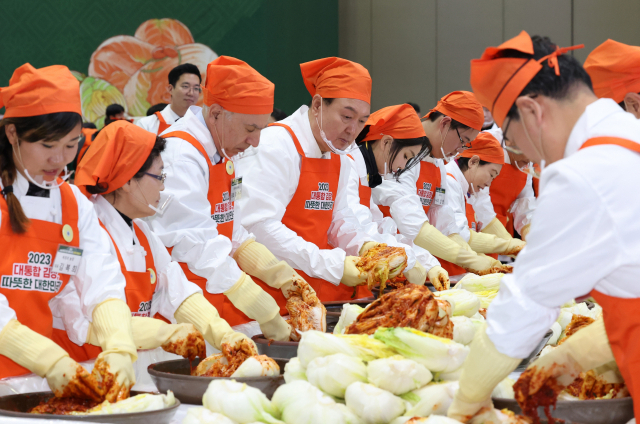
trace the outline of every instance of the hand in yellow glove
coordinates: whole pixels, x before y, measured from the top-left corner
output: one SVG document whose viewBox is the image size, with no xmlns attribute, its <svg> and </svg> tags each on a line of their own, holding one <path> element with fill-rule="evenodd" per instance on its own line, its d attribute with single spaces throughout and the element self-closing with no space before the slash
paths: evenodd
<svg viewBox="0 0 640 424">
<path fill-rule="evenodd" d="M 491 394 L 496 385 L 509 375 L 521 361 L 521 359 L 512 358 L 499 352 L 488 337 L 486 333 L 486 323 L 478 329 L 470 346 L 470 352 L 463 365 L 458 390 L 448 411 L 448 417 L 455 419 L 464 423 L 468 422 L 471 418 L 484 408 L 492 408 Z"/>
<path fill-rule="evenodd" d="M 575 380 L 581 372 L 585 372 L 611 362 L 615 360 L 607 336 L 603 320 L 599 319 L 577 332 L 560 345 L 547 354 L 534 361 L 520 377 L 514 386 L 515 398 L 524 410 L 533 395 L 541 390 L 554 393 L 553 397 L 548 400 L 554 403 L 557 395 Z"/>
<path fill-rule="evenodd" d="M 346 256 L 344 263 L 344 269 L 343 276 L 341 280 L 341 283 L 347 286 L 352 287 L 362 285 L 367 283 L 367 279 L 368 277 L 367 273 L 361 271 L 357 268 L 356 264 L 360 261 L 361 257 L 350 256 Z"/>
<path fill-rule="evenodd" d="M 491 234 L 505 240 L 509 240 L 513 239 L 512 235 L 508 232 L 504 226 L 501 221 L 496 218 L 494 218 L 490 223 L 481 230 L 482 233 Z"/>
<path fill-rule="evenodd" d="M 206 356 L 206 346 L 202 335 L 193 324 L 189 323 L 173 324 L 169 324 L 158 319 L 141 317 L 132 317 L 132 326 L 134 341 L 138 349 L 153 349 L 161 346 L 165 351 L 179 355 L 189 359 L 191 361 L 198 357 L 204 359 Z"/>
<path fill-rule="evenodd" d="M 519 233 L 523 241 L 526 241 L 529 233 L 531 224 L 526 224 L 528 225 L 523 226 Z"/>
<path fill-rule="evenodd" d="M 135 377 L 133 363 L 137 358 L 137 351 L 133 339 L 133 332 L 131 326 L 131 311 L 124 301 L 117 299 L 111 299 L 103 302 L 94 308 L 92 324 L 90 328 L 92 333 L 87 339 L 95 338 L 103 351 L 97 358 L 92 374 L 101 385 L 108 401 L 113 402 L 128 398 L 130 389 L 135 383 Z"/>
<path fill-rule="evenodd" d="M 438 291 L 448 290 L 450 287 L 450 281 L 448 273 L 445 269 L 439 266 L 434 266 L 427 273 L 429 280 L 436 289 Z"/>
<path fill-rule="evenodd" d="M 470 229 L 470 238 L 469 245 L 474 252 L 481 253 L 496 253 L 506 255 L 517 255 L 524 247 L 527 244 L 521 240 L 512 238 L 507 240 L 498 237 L 492 234 L 478 233 Z"/>
<path fill-rule="evenodd" d="M 37 333 L 26 326 L 21 324 L 16 320 L 10 320 L 0 332 L 0 354 L 5 356 L 41 377 L 46 378 L 50 388 L 56 397 L 74 397 L 102 401 L 102 392 L 95 379 L 80 365 L 69 357 L 66 351 L 51 340 Z"/>
<path fill-rule="evenodd" d="M 279 314 L 280 309 L 274 299 L 257 285 L 248 275 L 243 272 L 239 280 L 228 290 L 223 294 L 231 301 L 233 305 L 244 313 L 250 318 L 255 319 L 259 324 L 265 338 L 281 341 L 288 341 L 291 333 L 291 327 Z"/>
<path fill-rule="evenodd" d="M 425 268 L 416 260 L 414 267 L 407 271 L 406 269 L 403 273 L 408 282 L 412 284 L 420 285 L 424 285 L 428 274 Z"/>
<path fill-rule="evenodd" d="M 228 333 L 223 337 L 222 342 L 224 344 L 229 344 L 234 350 L 238 344 L 243 343 L 247 343 L 251 345 L 253 350 L 257 353 L 258 352 L 257 347 L 253 341 L 249 337 L 242 333 L 238 332 L 231 332 L 233 333 Z"/>
</svg>

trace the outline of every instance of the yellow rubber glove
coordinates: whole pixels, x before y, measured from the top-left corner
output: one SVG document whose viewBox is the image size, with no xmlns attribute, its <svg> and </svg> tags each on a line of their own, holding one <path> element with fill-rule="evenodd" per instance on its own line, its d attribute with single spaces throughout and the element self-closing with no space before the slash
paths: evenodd
<svg viewBox="0 0 640 424">
<path fill-rule="evenodd" d="M 95 337 L 99 345 L 103 350 L 97 358 L 92 373 L 98 382 L 103 385 L 106 394 L 105 399 L 112 402 L 128 398 L 130 389 L 136 382 L 132 363 L 137 359 L 137 352 L 133 338 L 133 333 L 131 325 L 131 311 L 124 301 L 117 299 L 110 299 L 103 302 L 94 308 L 92 324 L 90 328 L 92 333 L 88 339 Z"/>
<path fill-rule="evenodd" d="M 37 333 L 16 320 L 10 320 L 0 333 L 0 354 L 5 356 L 41 377 L 46 378 L 50 388 L 57 397 L 76 397 L 100 401 L 102 393 L 95 380 L 83 367 L 69 357 L 67 352 L 51 340 Z"/>
<path fill-rule="evenodd" d="M 425 268 L 416 260 L 414 267 L 407 271 L 406 269 L 403 273 L 409 283 L 419 285 L 424 285 L 428 274 Z"/>
<path fill-rule="evenodd" d="M 203 359 L 206 357 L 206 347 L 203 336 L 192 323 L 169 324 L 158 319 L 141 317 L 132 317 L 132 325 L 134 341 L 138 349 L 153 349 L 161 346 L 165 351 L 179 355 L 192 360 L 196 357 Z"/>
<path fill-rule="evenodd" d="M 363 243 L 363 244 L 359 252 L 359 256 L 361 256 L 365 255 L 367 251 L 379 245 L 379 243 L 371 241 Z"/>
<path fill-rule="evenodd" d="M 236 251 L 234 258 L 240 267 L 244 272 L 261 280 L 271 287 L 276 288 L 281 290 L 285 298 L 289 298 L 291 292 L 297 290 L 294 286 L 295 280 L 299 283 L 305 280 L 291 266 L 284 261 L 278 261 L 276 257 L 263 245 L 251 239 L 243 243 Z M 315 293 L 315 291 L 305 281 L 305 289 Z"/>
<path fill-rule="evenodd" d="M 195 293 L 187 298 L 176 311 L 174 315 L 177 322 L 193 324 L 203 336 L 205 340 L 217 349 L 221 351 L 222 343 L 228 343 L 238 339 L 249 338 L 244 334 L 234 331 L 228 323 L 220 317 L 215 307 L 210 303 L 206 299 L 201 293 Z"/>
<path fill-rule="evenodd" d="M 427 273 L 429 280 L 436 289 L 438 291 L 448 290 L 450 287 L 450 281 L 448 272 L 443 268 L 439 266 L 434 266 Z"/>
<path fill-rule="evenodd" d="M 279 314 L 280 309 L 275 300 L 251 279 L 244 271 L 238 281 L 228 290 L 223 294 L 231 301 L 233 305 L 244 313 L 250 318 L 255 320 L 259 323 L 265 337 L 269 339 L 280 341 L 288 341 L 291 333 L 291 327 Z"/>
<path fill-rule="evenodd" d="M 429 222 L 425 222 L 422 227 L 419 233 L 415 238 L 414 243 L 419 246 L 430 252 L 431 254 L 449 262 L 455 263 L 461 250 L 461 245 L 457 244 L 434 227 Z"/>
<path fill-rule="evenodd" d="M 464 423 L 468 421 L 483 408 L 492 407 L 491 394 L 496 385 L 509 375 L 520 363 L 521 359 L 512 358 L 499 352 L 486 334 L 486 323 L 476 331 L 470 347 L 470 352 L 463 365 L 458 390 L 448 411 L 448 417 L 455 419 Z"/>
<path fill-rule="evenodd" d="M 360 261 L 360 257 L 350 256 L 346 256 L 344 263 L 344 271 L 342 276 L 341 283 L 347 285 L 345 286 L 354 287 L 360 285 L 366 284 L 367 280 L 367 273 L 361 271 L 357 268 L 356 264 Z"/>
<path fill-rule="evenodd" d="M 528 393 L 529 397 L 543 388 L 554 391 L 557 396 L 561 391 L 572 383 L 581 373 L 603 366 L 615 360 L 614 356 L 609 343 L 603 320 L 599 319 L 577 332 L 560 345 L 547 354 L 534 361 L 520 377 L 531 377 Z M 519 402 L 526 401 L 523 397 L 521 392 L 516 392 L 516 398 Z"/>
<path fill-rule="evenodd" d="M 509 240 L 513 239 L 512 235 L 509 233 L 501 222 L 501 221 L 496 218 L 494 218 L 490 223 L 481 230 L 481 233 L 492 234 L 500 238 L 505 240 Z"/>
<path fill-rule="evenodd" d="M 523 241 L 526 241 L 526 239 L 529 233 L 531 224 L 526 224 L 528 225 L 523 226 L 520 232 L 519 232 Z"/>
<path fill-rule="evenodd" d="M 470 229 L 470 238 L 469 245 L 471 249 L 478 253 L 496 253 L 506 255 L 517 255 L 524 247 L 527 244 L 521 240 L 512 238 L 507 240 L 491 234 L 486 234 L 482 232 L 478 233 Z"/>
</svg>

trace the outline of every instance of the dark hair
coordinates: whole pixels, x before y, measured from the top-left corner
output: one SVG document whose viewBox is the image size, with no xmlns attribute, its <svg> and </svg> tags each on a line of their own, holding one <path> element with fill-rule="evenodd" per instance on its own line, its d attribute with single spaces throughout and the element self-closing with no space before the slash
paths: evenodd
<svg viewBox="0 0 640 424">
<path fill-rule="evenodd" d="M 154 114 L 156 112 L 160 112 L 169 104 L 165 103 L 159 103 L 150 107 L 146 112 L 146 116 L 150 116 Z"/>
<path fill-rule="evenodd" d="M 6 125 L 13 124 L 16 128 L 16 132 L 20 142 L 34 143 L 41 140 L 48 141 L 58 140 L 66 136 L 77 126 L 83 122 L 80 114 L 73 112 L 60 112 L 30 117 L 3 118 L 0 122 L 0 175 L 3 187 L 12 186 L 17 176 L 17 170 L 13 158 L 13 149 L 6 134 Z M 14 233 L 20 234 L 27 231 L 30 221 L 24 212 L 18 199 L 13 193 L 9 192 L 4 196 L 8 206 L 11 227 Z"/>
<path fill-rule="evenodd" d="M 201 84 L 202 82 L 202 78 L 199 70 L 197 66 L 193 64 L 189 63 L 184 63 L 175 67 L 169 72 L 168 77 L 169 84 L 175 87 L 178 81 L 183 74 L 192 74 L 197 75 Z"/>
<path fill-rule="evenodd" d="M 407 163 L 404 169 L 400 170 L 396 175 L 397 179 L 404 172 L 410 169 L 421 161 L 422 159 L 430 154 L 432 150 L 432 146 L 428 137 L 425 136 L 419 137 L 407 139 L 394 139 L 390 149 L 389 163 L 393 163 L 397 156 L 404 147 L 421 146 L 420 152 Z M 356 139 L 356 143 L 361 143 L 362 141 L 367 135 L 369 133 L 370 125 L 366 125 Z"/>
<path fill-rule="evenodd" d="M 155 159 L 164 151 L 166 144 L 166 140 L 161 137 L 156 137 L 155 143 L 148 157 L 140 169 L 136 173 L 131 179 L 138 179 L 142 178 L 145 174 L 151 167 Z M 108 190 L 108 186 L 99 182 L 95 185 L 85 187 L 87 191 L 91 194 L 101 194 Z"/>
<path fill-rule="evenodd" d="M 111 104 L 106 108 L 106 112 L 105 114 L 106 118 L 108 118 L 112 117 L 121 113 L 124 113 L 125 111 L 124 107 L 118 104 Z"/>
<path fill-rule="evenodd" d="M 276 121 L 280 121 L 288 117 L 288 115 L 281 110 L 277 108 L 274 107 L 272 112 L 271 115 Z"/>
<path fill-rule="evenodd" d="M 406 104 L 408 104 L 412 107 L 413 107 L 416 112 L 416 113 L 420 114 L 421 110 L 419 105 L 415 103 L 411 102 L 406 102 Z"/>
<path fill-rule="evenodd" d="M 455 159 L 459 167 L 462 172 L 466 171 L 469 167 L 468 165 L 471 158 L 465 157 L 460 157 L 459 155 L 459 157 Z M 491 163 L 491 162 L 480 160 L 479 163 L 480 166 L 483 166 Z"/>
<path fill-rule="evenodd" d="M 534 96 L 541 95 L 554 99 L 563 99 L 570 95 L 570 91 L 575 87 L 582 85 L 593 91 L 592 83 L 590 77 L 579 62 L 573 56 L 566 54 L 562 54 L 557 57 L 560 75 L 556 75 L 555 68 L 549 66 L 547 60 L 542 63 L 543 67 L 526 86 L 518 96 L 530 95 Z M 552 53 L 557 49 L 557 45 L 552 42 L 548 37 L 533 35 L 532 39 L 534 50 L 533 56 L 514 50 L 505 50 L 500 57 L 525 58 L 532 58 L 538 60 Z M 514 103 L 506 116 L 511 119 L 519 119 L 518 109 Z"/>
<path fill-rule="evenodd" d="M 450 126 L 451 130 L 457 130 L 455 129 L 464 130 L 471 129 L 470 127 L 459 122 L 451 118 L 451 122 Z M 438 111 L 433 111 L 427 116 L 429 117 L 422 118 L 421 121 L 423 122 L 427 120 L 434 122 L 441 116 L 448 116 Z"/>
<path fill-rule="evenodd" d="M 82 127 L 83 128 L 93 129 L 97 129 L 97 128 L 95 124 L 91 122 L 83 122 Z"/>
</svg>

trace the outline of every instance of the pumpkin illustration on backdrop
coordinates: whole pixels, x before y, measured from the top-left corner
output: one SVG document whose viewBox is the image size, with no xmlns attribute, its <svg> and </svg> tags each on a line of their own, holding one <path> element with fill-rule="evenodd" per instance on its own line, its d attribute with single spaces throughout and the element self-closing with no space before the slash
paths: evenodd
<svg viewBox="0 0 640 424">
<path fill-rule="evenodd" d="M 167 90 L 169 72 L 176 66 L 183 63 L 191 63 L 199 67 L 204 82 L 207 64 L 219 56 L 206 45 L 195 42 L 188 28 L 176 19 L 149 19 L 140 25 L 133 36 L 123 35 L 114 36 L 102 42 L 91 57 L 88 73 L 91 82 L 82 96 L 83 111 L 92 111 L 84 117 L 97 125 L 103 121 L 106 108 L 115 99 L 124 99 L 124 106 L 130 116 L 145 116 L 148 108 L 158 103 L 170 103 L 170 95 Z M 123 97 L 114 94 L 114 87 Z M 202 105 L 202 97 L 199 98 L 198 105 Z M 85 99 L 92 104 L 85 105 Z"/>
</svg>

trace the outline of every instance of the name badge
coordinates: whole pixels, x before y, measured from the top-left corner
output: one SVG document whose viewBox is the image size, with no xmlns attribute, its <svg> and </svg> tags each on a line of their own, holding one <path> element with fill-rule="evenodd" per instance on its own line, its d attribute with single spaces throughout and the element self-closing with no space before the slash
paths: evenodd
<svg viewBox="0 0 640 424">
<path fill-rule="evenodd" d="M 231 193 L 230 197 L 231 197 L 230 201 L 235 201 L 241 199 L 242 195 L 242 177 L 238 177 L 240 178 L 234 178 L 231 183 Z"/>
<path fill-rule="evenodd" d="M 59 274 L 76 275 L 78 271 L 82 257 L 83 250 L 75 247 L 60 244 L 58 248 L 52 269 Z"/>
<path fill-rule="evenodd" d="M 443 206 L 445 202 L 445 189 L 440 187 L 437 187 L 435 191 L 435 205 L 439 206 Z"/>
</svg>

